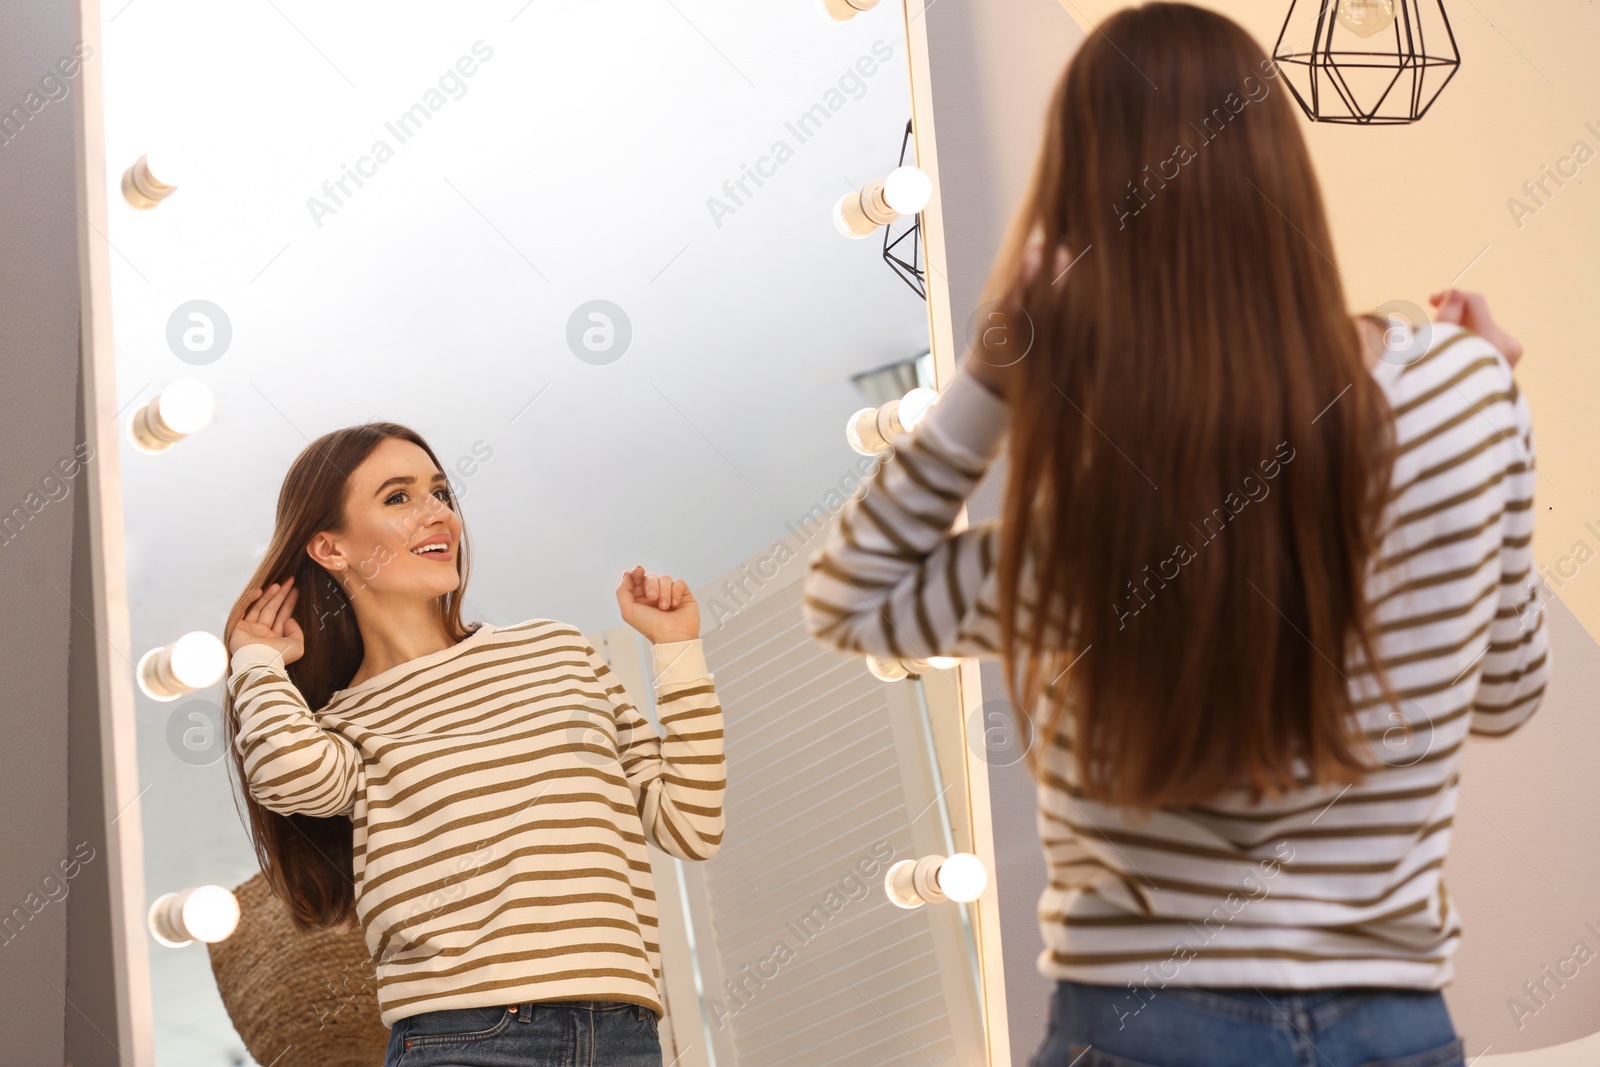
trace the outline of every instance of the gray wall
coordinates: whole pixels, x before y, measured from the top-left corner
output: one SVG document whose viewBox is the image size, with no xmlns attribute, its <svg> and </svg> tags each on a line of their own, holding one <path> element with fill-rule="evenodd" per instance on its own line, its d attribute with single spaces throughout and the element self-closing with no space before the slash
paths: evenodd
<svg viewBox="0 0 1600 1067">
<path fill-rule="evenodd" d="M 50 101 L 0 131 L 0 316 L 0 448 L 0 518 L 24 510 L 0 536 L 0 725 L 7 739 L 0 751 L 0 905 L 12 919 L 0 948 L 0 1046 L 7 1063 L 62 1064 L 68 993 L 65 950 L 68 906 L 92 862 L 68 882 L 57 865 L 70 854 L 67 774 L 69 647 L 78 610 L 89 611 L 88 597 L 73 580 L 75 528 L 81 501 L 78 484 L 59 479 L 57 463 L 73 455 L 77 441 L 78 345 L 79 317 L 73 114 L 71 98 Z M 0 4 L 0 107 L 7 116 L 73 46 L 70 4 Z"/>
</svg>

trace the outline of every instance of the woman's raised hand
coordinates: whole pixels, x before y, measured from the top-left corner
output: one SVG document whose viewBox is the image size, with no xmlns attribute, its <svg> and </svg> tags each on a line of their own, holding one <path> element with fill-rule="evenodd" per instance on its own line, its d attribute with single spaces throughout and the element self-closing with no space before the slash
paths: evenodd
<svg viewBox="0 0 1600 1067">
<path fill-rule="evenodd" d="M 1491 342 L 1504 356 L 1513 369 L 1523 354 L 1523 346 L 1493 320 L 1483 293 L 1458 290 L 1453 288 L 1430 295 L 1429 299 L 1436 309 L 1435 320 L 1455 323 Z"/>
<path fill-rule="evenodd" d="M 647 573 L 642 565 L 624 573 L 615 593 L 624 622 L 656 644 L 698 639 L 700 635 L 700 618 L 697 604 L 684 581 L 670 576 Z"/>
<path fill-rule="evenodd" d="M 245 645 L 255 643 L 270 645 L 281 653 L 286 664 L 293 663 L 304 654 L 303 632 L 292 614 L 299 590 L 292 587 L 293 575 L 281 583 L 273 583 L 264 590 L 258 589 L 249 594 L 250 605 L 228 636 L 228 650 L 230 655 Z"/>
</svg>

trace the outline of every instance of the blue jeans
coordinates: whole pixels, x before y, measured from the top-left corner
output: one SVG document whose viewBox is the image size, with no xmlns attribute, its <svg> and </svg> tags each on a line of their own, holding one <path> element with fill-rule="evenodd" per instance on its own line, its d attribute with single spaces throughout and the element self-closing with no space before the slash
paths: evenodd
<svg viewBox="0 0 1600 1067">
<path fill-rule="evenodd" d="M 383 1067 L 591 1067 L 663 1067 L 657 1017 L 652 1009 L 626 1002 L 579 1000 L 539 1002 L 423 1012 L 397 1021 L 391 1031 Z"/>
<path fill-rule="evenodd" d="M 1300 990 L 1169 986 L 1155 990 L 1060 981 L 1050 1002 L 1048 1034 L 1028 1067 L 1430 1067 L 1464 1067 L 1464 1054 L 1442 996 L 1438 991 L 1361 987 Z"/>
</svg>

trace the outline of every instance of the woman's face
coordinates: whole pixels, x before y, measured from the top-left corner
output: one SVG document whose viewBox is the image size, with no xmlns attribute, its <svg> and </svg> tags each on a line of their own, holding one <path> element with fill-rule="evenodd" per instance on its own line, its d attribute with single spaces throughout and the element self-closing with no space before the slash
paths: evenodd
<svg viewBox="0 0 1600 1067">
<path fill-rule="evenodd" d="M 393 438 L 383 441 L 350 476 L 346 496 L 346 524 L 343 534 L 321 533 L 311 546 L 314 556 L 342 580 L 348 574 L 358 593 L 372 590 L 385 595 L 415 596 L 426 599 L 448 594 L 460 585 L 457 563 L 462 523 L 453 509 L 453 497 L 444 476 L 422 448 L 408 441 Z M 422 546 L 442 541 L 444 549 L 419 552 Z M 316 551 L 319 545 L 326 546 L 323 555 Z"/>
</svg>

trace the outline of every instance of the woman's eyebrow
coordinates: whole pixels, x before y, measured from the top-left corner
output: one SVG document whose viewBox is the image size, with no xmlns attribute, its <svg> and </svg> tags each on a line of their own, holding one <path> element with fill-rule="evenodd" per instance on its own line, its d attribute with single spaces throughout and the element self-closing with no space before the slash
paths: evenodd
<svg viewBox="0 0 1600 1067">
<path fill-rule="evenodd" d="M 416 481 L 415 475 L 402 475 L 392 477 L 384 481 L 374 492 L 374 496 L 380 494 L 391 485 L 398 484 L 410 485 Z M 438 482 L 446 479 L 445 472 L 439 471 L 433 475 L 431 481 Z"/>
</svg>

